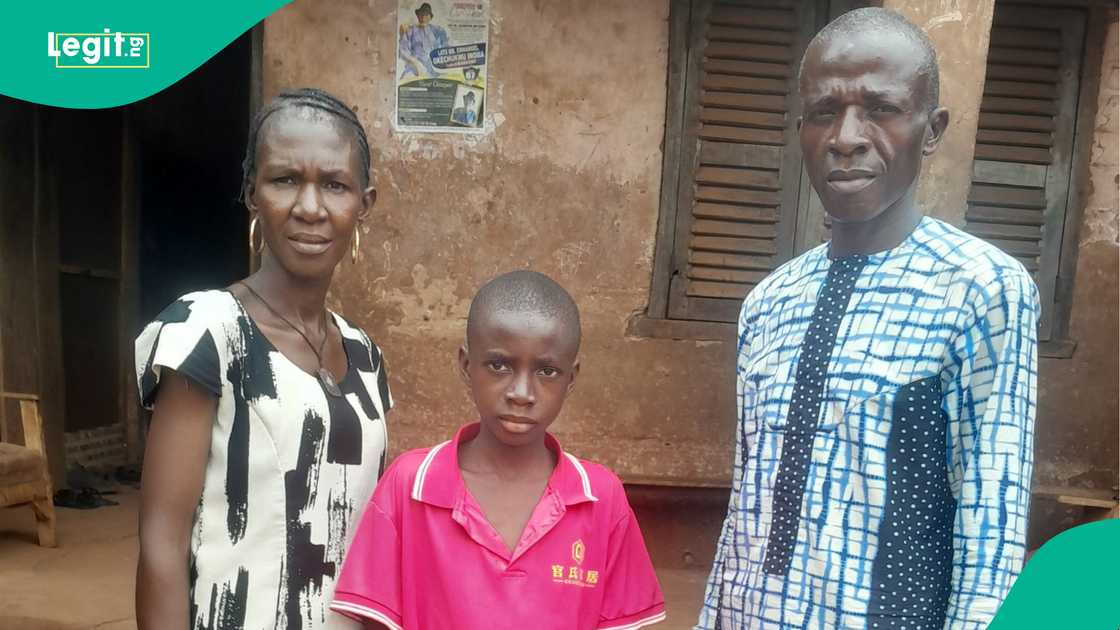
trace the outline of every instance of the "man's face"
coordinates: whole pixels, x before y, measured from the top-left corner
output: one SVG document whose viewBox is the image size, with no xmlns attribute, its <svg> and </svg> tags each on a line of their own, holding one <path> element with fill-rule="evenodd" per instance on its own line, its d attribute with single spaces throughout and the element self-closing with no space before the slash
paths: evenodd
<svg viewBox="0 0 1120 630">
<path fill-rule="evenodd" d="M 874 220 L 911 194 L 919 174 L 922 156 L 934 152 L 949 118 L 946 110 L 928 111 L 925 75 L 919 74 L 920 52 L 908 39 L 892 33 L 864 33 L 849 37 L 835 37 L 831 41 L 817 42 L 807 51 L 800 83 L 803 112 L 798 126 L 806 171 L 828 214 L 836 221 L 857 223 Z"/>
<path fill-rule="evenodd" d="M 432 14 L 427 12 L 422 12 L 417 15 L 418 22 L 420 26 L 425 26 L 432 21 Z"/>
</svg>

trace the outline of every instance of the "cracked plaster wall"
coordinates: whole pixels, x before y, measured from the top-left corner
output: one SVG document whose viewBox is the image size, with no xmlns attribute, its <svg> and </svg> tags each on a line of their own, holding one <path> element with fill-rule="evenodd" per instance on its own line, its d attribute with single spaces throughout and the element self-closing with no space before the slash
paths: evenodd
<svg viewBox="0 0 1120 630">
<path fill-rule="evenodd" d="M 585 334 L 579 383 L 555 428 L 567 449 L 608 464 L 629 480 L 725 484 L 732 450 L 732 344 L 631 338 L 624 334 L 629 317 L 647 306 L 660 190 L 668 34 L 668 2 L 493 1 L 487 133 L 480 136 L 396 133 L 390 126 L 394 102 L 395 1 L 318 3 L 297 0 L 265 21 L 264 89 L 266 98 L 289 86 L 318 85 L 339 95 L 356 108 L 370 135 L 379 200 L 363 232 L 360 264 L 340 268 L 332 296 L 340 311 L 363 326 L 386 351 L 397 405 L 391 424 L 393 452 L 445 440 L 459 424 L 471 419 L 473 408 L 453 366 L 475 288 L 501 271 L 529 267 L 552 275 L 572 292 L 582 310 Z"/>
<path fill-rule="evenodd" d="M 733 343 L 627 338 L 626 321 L 647 306 L 658 207 L 665 96 L 668 2 L 494 1 L 486 135 L 399 134 L 390 128 L 394 101 L 395 2 L 344 0 L 328 5 L 298 0 L 272 15 L 265 24 L 264 84 L 266 98 L 289 86 L 318 85 L 340 95 L 356 108 L 370 135 L 380 199 L 363 232 L 360 263 L 342 267 L 331 298 L 340 311 L 363 326 L 386 351 L 397 405 L 391 422 L 393 452 L 438 442 L 471 417 L 472 406 L 453 368 L 470 298 L 481 282 L 505 270 L 529 267 L 552 275 L 574 294 L 584 316 L 583 372 L 556 430 L 568 449 L 610 465 L 629 481 L 699 485 L 726 484 L 733 442 Z M 1116 471 L 1117 97 L 1116 22 L 1109 29 L 1092 166 L 1093 191 L 1086 209 L 1071 331 L 1083 343 L 1073 359 L 1041 361 L 1038 440 L 1040 482 L 1104 482 Z M 986 41 L 992 8 L 990 0 L 965 7 L 955 0 L 889 0 L 885 3 L 926 27 L 940 51 L 944 99 L 955 115 L 945 142 L 926 166 L 920 198 L 945 220 L 962 222 L 985 61 L 975 47 L 963 51 L 954 41 Z"/>
</svg>

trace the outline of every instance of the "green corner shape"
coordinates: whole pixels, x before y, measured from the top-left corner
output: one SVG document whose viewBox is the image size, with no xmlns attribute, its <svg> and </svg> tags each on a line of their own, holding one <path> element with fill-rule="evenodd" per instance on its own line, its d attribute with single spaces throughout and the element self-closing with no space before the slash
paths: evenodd
<svg viewBox="0 0 1120 630">
<path fill-rule="evenodd" d="M 1120 626 L 1120 519 L 1110 519 L 1079 526 L 1063 532 L 1043 545 L 1035 554 L 1015 583 L 993 622 L 989 626 L 989 630 L 1117 630 Z"/>
<path fill-rule="evenodd" d="M 5 7 L 5 36 L 0 38 L 0 57 L 5 65 L 0 75 L 0 95 L 49 106 L 86 109 L 121 106 L 146 98 L 176 83 L 290 0 L 193 0 L 189 2 L 153 2 L 149 0 L 115 0 L 111 2 L 91 2 L 87 0 L 55 0 L 47 3 L 21 2 Z M 87 51 L 83 44 L 102 41 L 103 47 L 93 46 Z M 122 47 L 118 35 L 128 40 Z"/>
</svg>

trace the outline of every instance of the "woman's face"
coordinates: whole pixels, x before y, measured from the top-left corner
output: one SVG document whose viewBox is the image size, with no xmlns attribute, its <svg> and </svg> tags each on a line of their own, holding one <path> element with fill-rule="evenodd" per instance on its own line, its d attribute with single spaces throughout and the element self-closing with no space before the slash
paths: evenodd
<svg viewBox="0 0 1120 630">
<path fill-rule="evenodd" d="M 257 214 L 261 231 L 269 253 L 289 274 L 302 279 L 329 279 L 338 263 L 347 255 L 357 225 L 367 214 L 375 199 L 373 187 L 364 188 L 357 140 L 328 114 L 305 108 L 281 110 L 272 115 L 265 123 L 258 140 L 256 172 L 247 195 L 249 209 Z"/>
</svg>

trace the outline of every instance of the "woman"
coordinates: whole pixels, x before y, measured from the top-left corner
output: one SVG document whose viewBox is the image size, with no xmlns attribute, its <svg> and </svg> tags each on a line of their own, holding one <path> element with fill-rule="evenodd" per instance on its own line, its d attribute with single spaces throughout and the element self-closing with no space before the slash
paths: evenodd
<svg viewBox="0 0 1120 630">
<path fill-rule="evenodd" d="M 341 101 L 320 90 L 306 89 L 281 94 L 257 115 L 251 129 L 244 163 L 243 196 L 251 216 L 249 245 L 261 254 L 260 270 L 226 289 L 191 293 L 170 305 L 136 340 L 136 357 L 141 401 L 153 411 L 144 462 L 140 515 L 140 553 L 137 581 L 137 617 L 140 629 L 314 629 L 327 625 L 327 608 L 351 533 L 384 466 L 387 437 L 384 416 L 392 403 L 380 351 L 362 331 L 324 307 L 334 269 L 347 254 L 356 260 L 360 224 L 376 200 L 370 183 L 368 141 L 359 120 Z"/>
</svg>

